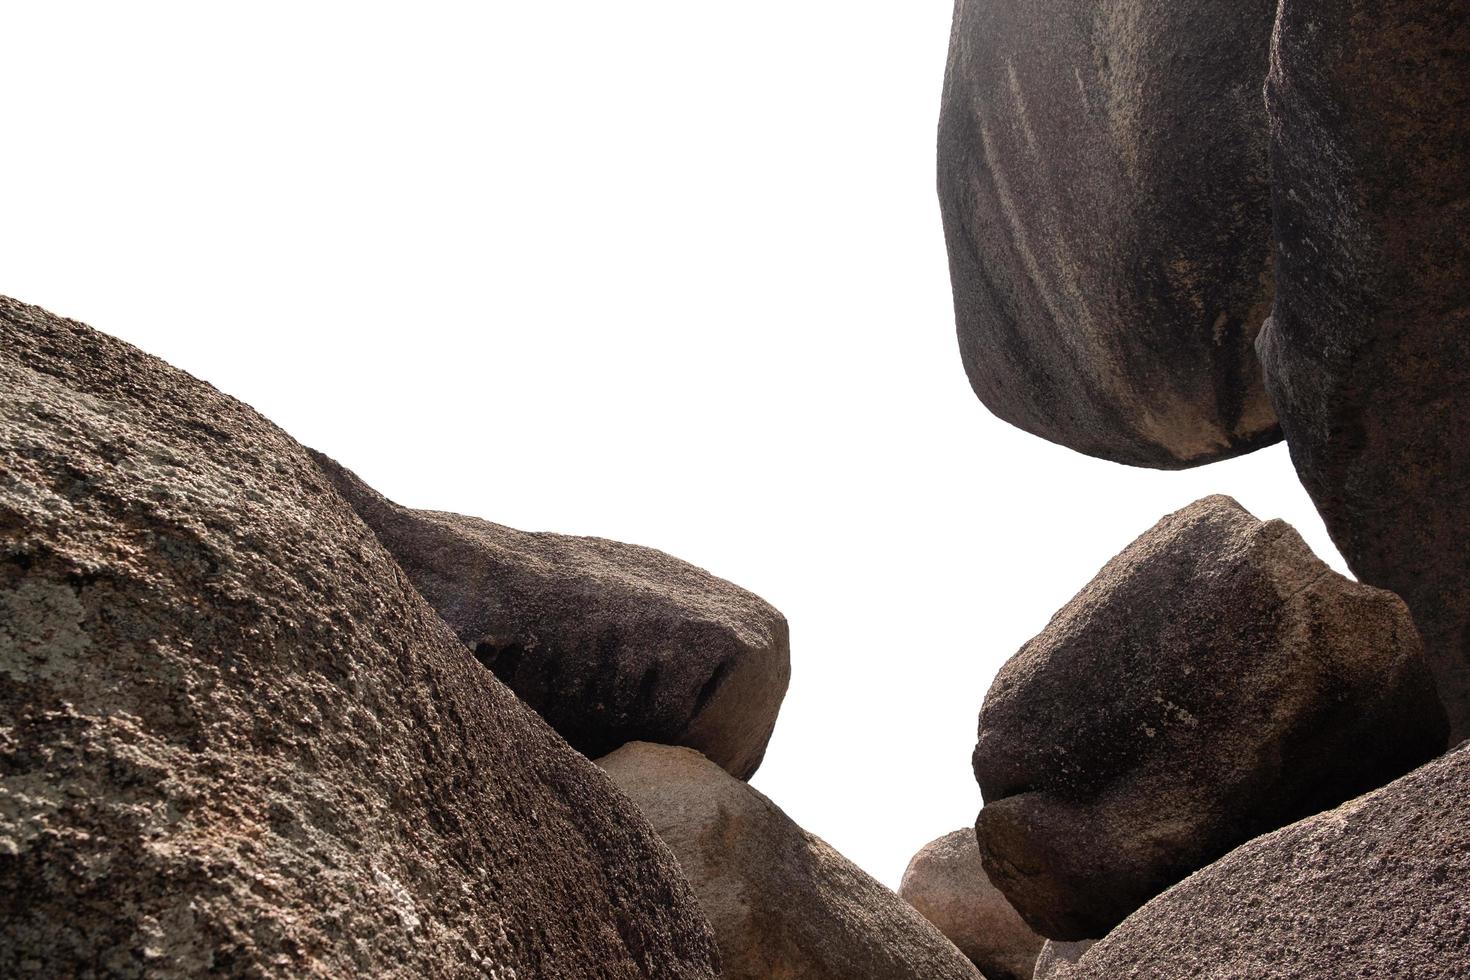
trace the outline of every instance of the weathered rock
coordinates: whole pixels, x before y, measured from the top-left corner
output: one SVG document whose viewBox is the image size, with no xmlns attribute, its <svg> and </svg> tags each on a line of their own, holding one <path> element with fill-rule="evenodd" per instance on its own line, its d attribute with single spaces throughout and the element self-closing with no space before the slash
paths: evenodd
<svg viewBox="0 0 1470 980">
<path fill-rule="evenodd" d="M 980 976 L 970 962 L 917 911 L 814 836 L 802 830 L 764 796 L 690 749 L 633 742 L 599 761 L 617 785 L 635 801 L 677 857 L 716 933 L 726 980 L 765 980 L 775 977 L 809 980 L 973 980 Z"/>
<path fill-rule="evenodd" d="M 1281 521 L 1260 522 L 1227 497 L 1209 497 L 1165 518 L 1121 553 L 1001 669 L 982 707 L 974 767 L 986 803 L 977 824 L 981 854 L 990 877 L 1034 929 L 1052 939 L 1075 940 L 1101 936 L 1152 896 L 1246 840 L 1383 784 L 1443 750 L 1447 727 L 1409 613 L 1397 596 L 1338 576 L 1312 554 L 1297 533 Z"/>
<path fill-rule="evenodd" d="M 692 747 L 744 780 L 757 770 L 772 733 L 790 676 L 788 629 L 784 617 L 759 597 L 655 549 L 597 538 L 523 532 L 471 517 L 406 508 L 390 502 L 334 461 L 315 453 L 315 458 L 417 587 L 479 659 L 575 747 L 593 759 L 635 739 Z"/>
<path fill-rule="evenodd" d="M 1095 944 L 1096 940 L 1084 940 L 1072 942 L 1049 941 L 1044 944 L 1035 964 L 1034 980 L 1069 980 L 1074 976 L 1073 970 L 1083 954 Z"/>
<path fill-rule="evenodd" d="M 717 975 L 714 940 L 672 857 L 627 799 L 470 657 L 297 443 L 244 405 L 113 338 L 8 299 L 0 299 L 0 793 L 0 975 L 60 977 L 304 976 L 706 978 Z"/>
<path fill-rule="evenodd" d="M 1345 977 L 1463 980 L 1470 968 L 1470 816 L 1470 745 L 1464 745 L 1380 790 L 1247 843 L 1151 901 L 1084 954 L 1067 980 L 1237 980 L 1338 980 Z"/>
<path fill-rule="evenodd" d="M 1462 0 L 1287 0 L 1282 4 L 1267 95 L 1271 123 L 1277 263 L 1282 286 L 1258 345 L 1270 390 L 1299 473 L 1343 555 L 1359 579 L 1401 594 L 1414 614 L 1456 738 L 1470 737 L 1470 427 L 1470 234 L 1470 70 L 1470 5 Z"/>
<path fill-rule="evenodd" d="M 1029 980 L 1044 940 L 1031 930 L 1000 892 L 990 882 L 982 865 L 974 830 L 970 826 L 943 836 L 922 848 L 907 865 L 898 894 L 916 908 L 948 938 L 991 980 Z"/>
<path fill-rule="evenodd" d="M 1270 208 L 1265 116 L 1260 97 L 1276 0 L 1145 2 L 1141 0 L 957 0 L 939 130 L 938 175 L 962 360 L 977 395 L 997 416 L 1031 433 L 1091 455 L 1136 465 L 1178 469 L 1247 452 L 1280 439 L 1251 346 L 1270 304 Z"/>
</svg>

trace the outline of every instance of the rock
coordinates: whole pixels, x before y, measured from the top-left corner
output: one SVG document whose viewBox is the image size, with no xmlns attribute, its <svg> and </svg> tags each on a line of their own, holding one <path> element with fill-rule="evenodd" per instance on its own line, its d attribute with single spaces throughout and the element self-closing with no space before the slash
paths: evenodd
<svg viewBox="0 0 1470 980">
<path fill-rule="evenodd" d="M 1209 497 L 1166 517 L 1122 552 L 1001 669 L 983 705 L 973 765 L 986 803 L 976 823 L 981 855 L 990 877 L 1034 929 L 1051 939 L 1078 940 L 1100 936 L 1154 895 L 1246 840 L 1381 785 L 1443 751 L 1447 727 L 1409 613 L 1397 596 L 1338 576 L 1315 557 L 1295 531 L 1281 521 L 1260 522 L 1227 497 Z"/>
<path fill-rule="evenodd" d="M 618 786 L 635 801 L 676 855 L 716 933 L 726 980 L 768 980 L 777 976 L 812 980 L 975 980 L 980 976 L 971 963 L 918 912 L 814 836 L 804 831 L 763 795 L 690 749 L 633 742 L 599 761 Z"/>
<path fill-rule="evenodd" d="M 1083 954 L 1095 944 L 1096 940 L 1085 940 L 1073 942 L 1058 942 L 1048 940 L 1044 945 L 1036 961 L 1034 980 L 1070 980 L 1073 976 L 1073 970 Z"/>
<path fill-rule="evenodd" d="M 922 848 L 908 864 L 898 894 L 916 908 L 948 938 L 991 980 L 1029 980 L 1044 940 L 1027 927 L 1002 894 L 990 882 L 982 866 L 973 828 L 967 827 L 945 835 Z"/>
<path fill-rule="evenodd" d="M 742 780 L 756 772 L 772 733 L 790 675 L 788 630 L 784 617 L 757 596 L 657 550 L 596 538 L 523 532 L 471 517 L 405 508 L 387 500 L 333 461 L 317 453 L 315 458 L 419 589 L 476 657 L 580 751 L 594 759 L 632 740 L 694 747 Z"/>
<path fill-rule="evenodd" d="M 1267 98 L 1271 122 L 1277 260 L 1282 287 L 1258 348 L 1296 467 L 1343 556 L 1360 579 L 1402 595 L 1415 617 L 1457 740 L 1470 735 L 1470 437 L 1464 421 L 1470 413 L 1470 182 L 1470 32 L 1465 1 L 1288 0 L 1282 4 Z"/>
<path fill-rule="evenodd" d="M 1249 977 L 1253 980 L 1334 980 L 1351 977 L 1463 980 L 1470 962 L 1470 895 L 1463 886 L 1470 877 L 1470 744 L 1466 744 L 1385 788 L 1247 843 L 1151 901 L 1083 955 L 1068 980 L 1158 980 Z"/>
<path fill-rule="evenodd" d="M 117 340 L 9 299 L 0 299 L 0 777 L 0 975 L 61 977 L 328 976 L 713 978 L 717 973 L 714 939 L 672 857 L 626 798 L 470 657 L 297 443 L 246 406 Z"/>
<path fill-rule="evenodd" d="M 1133 465 L 1176 469 L 1245 453 L 1280 439 L 1252 347 L 1271 299 L 1269 185 L 1266 122 L 1260 97 L 1276 0 L 1244 0 L 1236 3 L 1063 0 L 958 0 L 951 40 L 939 132 L 938 186 L 946 233 L 961 356 L 972 386 L 989 410 L 1015 426 L 1084 453 Z"/>
</svg>

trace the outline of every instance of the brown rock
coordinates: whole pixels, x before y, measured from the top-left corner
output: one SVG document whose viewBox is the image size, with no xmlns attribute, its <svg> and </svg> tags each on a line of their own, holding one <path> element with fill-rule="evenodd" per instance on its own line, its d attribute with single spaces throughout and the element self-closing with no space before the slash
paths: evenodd
<svg viewBox="0 0 1470 980">
<path fill-rule="evenodd" d="M 916 908 L 948 938 L 984 973 L 988 980 L 1030 980 L 1039 951 L 1045 941 L 1032 931 L 1000 892 L 990 882 L 982 866 L 974 830 L 970 826 L 945 835 L 922 848 L 908 864 L 898 894 Z"/>
<path fill-rule="evenodd" d="M 1270 223 L 1266 120 L 1260 97 L 1276 0 L 1146 2 L 1142 0 L 957 0 L 945 81 L 938 148 L 938 189 L 944 219 L 961 356 L 974 391 L 993 413 L 1022 429 L 1087 454 L 1134 465 L 1175 469 L 1249 452 L 1281 438 L 1251 346 L 1270 305 Z"/>
<path fill-rule="evenodd" d="M 1036 961 L 1034 980 L 1070 980 L 1074 976 L 1073 971 L 1083 954 L 1095 944 L 1096 940 L 1084 940 L 1072 942 L 1049 941 L 1044 945 Z"/>
<path fill-rule="evenodd" d="M 1247 843 L 1148 903 L 1083 955 L 1068 980 L 1319 980 L 1353 977 L 1463 980 L 1470 968 L 1470 834 L 1470 745 L 1465 745 L 1380 790 Z"/>
<path fill-rule="evenodd" d="M 976 823 L 982 857 L 990 877 L 1034 929 L 1052 939 L 1075 940 L 1100 936 L 1156 894 L 1244 841 L 1385 783 L 1444 749 L 1446 727 L 1408 610 L 1396 596 L 1338 576 L 1312 555 L 1297 533 L 1281 521 L 1259 522 L 1228 497 L 1209 497 L 1165 518 L 1121 553 L 999 672 L 982 709 L 974 767 L 986 804 Z"/>
<path fill-rule="evenodd" d="M 1258 347 L 1298 472 L 1341 552 L 1359 579 L 1401 594 L 1413 613 L 1457 740 L 1470 735 L 1470 429 L 1470 210 L 1470 5 L 1465 0 L 1285 0 L 1281 9 L 1267 94 L 1276 191 L 1274 199 L 1280 293 Z"/>
<path fill-rule="evenodd" d="M 469 656 L 297 443 L 246 406 L 113 338 L 8 299 L 0 299 L 0 784 L 0 976 L 65 977 L 314 976 L 710 978 L 717 974 L 714 941 L 671 856 L 629 802 Z"/>
<path fill-rule="evenodd" d="M 919 913 L 814 836 L 805 832 L 764 796 L 690 749 L 633 742 L 599 761 L 617 785 L 635 801 L 677 857 L 716 933 L 726 980 L 968 980 L 981 977 L 972 964 Z"/>
<path fill-rule="evenodd" d="M 657 550 L 602 539 L 520 531 L 471 517 L 405 508 L 387 500 L 332 460 L 315 453 L 315 458 L 417 587 L 475 655 L 578 750 L 594 758 L 634 739 L 694 747 L 743 780 L 757 770 L 772 732 L 790 675 L 788 631 L 784 616 L 755 595 Z"/>
</svg>

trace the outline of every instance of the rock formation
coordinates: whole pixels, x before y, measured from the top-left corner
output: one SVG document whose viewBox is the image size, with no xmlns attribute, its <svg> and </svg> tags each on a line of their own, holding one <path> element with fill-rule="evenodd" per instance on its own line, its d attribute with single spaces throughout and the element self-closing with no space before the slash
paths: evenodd
<svg viewBox="0 0 1470 980">
<path fill-rule="evenodd" d="M 1288 0 L 1282 3 L 1268 88 L 1279 293 L 1259 346 L 1270 392 L 1286 433 L 1294 462 L 1341 552 L 1359 579 L 1402 595 L 1415 616 L 1456 738 L 1470 737 L 1470 428 L 1470 235 L 1465 234 L 1470 187 L 1470 27 L 1465 2 L 1416 0 Z"/>
<path fill-rule="evenodd" d="M 969 958 L 989 980 L 1029 980 L 1044 940 L 1028 927 L 997 888 L 991 884 L 983 868 L 973 828 L 966 827 L 930 842 L 915 855 L 906 869 L 899 890 L 899 896 L 914 906 Z"/>
<path fill-rule="evenodd" d="M 630 803 L 466 652 L 299 445 L 243 404 L 119 341 L 13 300 L 0 299 L 0 695 L 0 976 L 434 976 L 640 978 L 717 976 L 715 941 L 672 857 Z"/>
<path fill-rule="evenodd" d="M 1087 454 L 1136 465 L 1177 469 L 1247 452 L 1280 438 L 1251 346 L 1270 305 L 1270 224 L 1266 120 L 1260 98 L 1276 0 L 1228 3 L 1065 0 L 957 0 L 939 131 L 938 176 L 962 360 L 975 392 L 997 416 L 1025 430 Z"/>
<path fill-rule="evenodd" d="M 1001 669 L 983 705 L 973 765 L 986 802 L 976 827 L 986 871 L 1031 926 L 1050 939 L 1076 940 L 1101 936 L 1149 898 L 1246 840 L 1386 783 L 1443 750 L 1447 727 L 1409 613 L 1397 596 L 1338 576 L 1312 554 L 1295 531 L 1281 521 L 1259 522 L 1228 497 L 1210 497 L 1166 517 L 1122 552 Z"/>
<path fill-rule="evenodd" d="M 980 976 L 970 962 L 917 911 L 795 823 L 764 796 L 690 749 L 633 742 L 599 761 L 619 787 L 633 799 L 674 852 L 717 936 L 726 980 L 768 980 L 773 977 L 830 980 L 973 980 Z"/>
<path fill-rule="evenodd" d="M 1248 843 L 1151 901 L 1084 954 L 1067 980 L 1177 980 L 1206 978 L 1266 980 L 1357 977 L 1462 980 L 1470 969 L 1470 893 L 1463 887 L 1470 878 L 1470 745 L 1464 745 L 1387 787 Z"/>
<path fill-rule="evenodd" d="M 654 549 L 595 538 L 519 531 L 471 517 L 405 508 L 383 498 L 353 474 L 318 453 L 315 458 L 423 594 L 477 657 L 576 748 L 594 758 L 633 740 L 690 746 L 743 780 L 756 771 L 774 727 L 790 674 L 787 622 L 780 613 L 753 594 Z"/>
</svg>

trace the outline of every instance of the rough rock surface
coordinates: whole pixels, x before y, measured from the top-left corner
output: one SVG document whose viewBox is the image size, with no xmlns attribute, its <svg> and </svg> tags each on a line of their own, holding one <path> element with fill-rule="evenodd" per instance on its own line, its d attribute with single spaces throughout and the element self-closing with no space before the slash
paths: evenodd
<svg viewBox="0 0 1470 980">
<path fill-rule="evenodd" d="M 1084 953 L 1096 943 L 1093 939 L 1071 942 L 1046 941 L 1035 963 L 1035 971 L 1033 980 L 1070 980 L 1074 976 L 1073 970 Z"/>
<path fill-rule="evenodd" d="M 1145 2 L 1141 0 L 956 0 L 939 133 L 938 174 L 962 360 L 977 395 L 995 414 L 1018 427 L 1084 453 L 1135 465 L 1177 469 L 1247 452 L 1280 438 L 1251 346 L 1270 304 L 1270 222 L 1267 138 L 1261 96 L 1276 0 Z"/>
<path fill-rule="evenodd" d="M 1282 5 L 1267 93 L 1275 179 L 1274 210 L 1281 291 L 1258 346 L 1271 394 L 1298 470 L 1338 547 L 1359 579 L 1402 595 L 1417 621 L 1456 738 L 1470 737 L 1470 427 L 1470 203 L 1470 7 L 1462 0 L 1286 0 Z"/>
<path fill-rule="evenodd" d="M 9 299 L 0 299 L 0 789 L 0 976 L 303 977 L 715 977 L 714 940 L 672 857 L 633 806 L 466 652 L 298 444 L 246 406 L 117 340 Z"/>
<path fill-rule="evenodd" d="M 1075 940 L 1100 936 L 1154 895 L 1248 839 L 1386 783 L 1444 750 L 1446 723 L 1407 608 L 1395 595 L 1340 577 L 1314 556 L 1296 532 L 1281 521 L 1260 522 L 1227 497 L 1209 497 L 1166 517 L 1122 552 L 1001 669 L 983 705 L 973 765 L 986 803 L 976 825 L 988 875 L 1034 929 L 1052 939 Z"/>
<path fill-rule="evenodd" d="M 1413 978 L 1417 980 L 1463 980 L 1470 972 L 1470 846 L 1470 745 L 1463 746 L 1380 790 L 1247 843 L 1150 902 L 1084 954 L 1067 980 L 1239 980 L 1337 980 L 1341 978 Z"/>
<path fill-rule="evenodd" d="M 976 980 L 980 975 L 969 961 L 917 911 L 814 836 L 805 832 L 764 796 L 690 749 L 633 742 L 599 761 L 619 787 L 633 799 L 675 853 L 716 933 L 726 980 L 951 980 Z"/>
<path fill-rule="evenodd" d="M 898 895 L 914 906 L 969 958 L 989 980 L 1029 980 L 1044 940 L 1028 927 L 997 888 L 991 884 L 983 868 L 973 827 L 966 827 L 930 842 L 913 857 L 904 873 Z"/>
<path fill-rule="evenodd" d="M 658 550 L 603 539 L 521 531 L 456 514 L 408 509 L 386 499 L 332 460 L 316 454 L 319 463 L 423 594 L 479 659 L 582 753 L 595 758 L 635 739 L 693 747 L 743 780 L 756 771 L 773 730 L 790 676 L 788 631 L 784 616 L 757 596 Z"/>
</svg>

